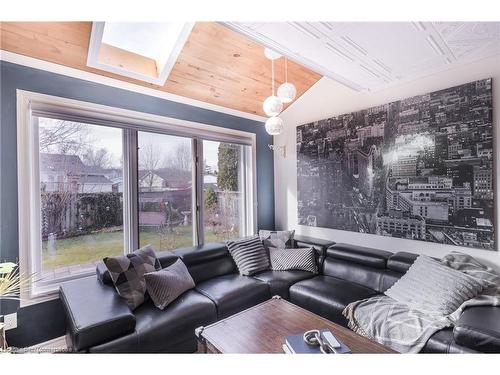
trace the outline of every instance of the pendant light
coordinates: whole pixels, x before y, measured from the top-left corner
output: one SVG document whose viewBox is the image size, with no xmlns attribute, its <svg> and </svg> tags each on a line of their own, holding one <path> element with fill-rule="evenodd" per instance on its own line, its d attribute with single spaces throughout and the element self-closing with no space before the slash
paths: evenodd
<svg viewBox="0 0 500 375">
<path fill-rule="evenodd" d="M 265 127 L 267 133 L 271 135 L 279 135 L 282 131 L 284 126 L 284 122 L 283 121 L 280 117 L 274 116 L 266 120 Z"/>
<path fill-rule="evenodd" d="M 266 98 L 263 104 L 263 109 L 266 115 L 271 117 L 276 116 L 283 110 L 283 103 L 279 97 L 275 95 L 275 90 L 274 67 L 274 62 L 275 58 L 271 58 L 272 74 L 272 95 Z M 266 55 L 267 57 L 267 52 Z"/>
<path fill-rule="evenodd" d="M 285 83 L 281 84 L 278 89 L 277 94 L 280 99 L 283 103 L 289 103 L 293 101 L 295 99 L 296 95 L 296 88 L 293 84 L 288 82 L 287 71 L 287 59 L 285 56 Z"/>
</svg>

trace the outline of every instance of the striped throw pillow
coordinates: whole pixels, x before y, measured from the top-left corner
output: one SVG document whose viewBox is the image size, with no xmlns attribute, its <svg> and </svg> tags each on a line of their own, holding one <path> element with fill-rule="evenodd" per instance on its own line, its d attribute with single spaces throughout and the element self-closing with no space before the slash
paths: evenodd
<svg viewBox="0 0 500 375">
<path fill-rule="evenodd" d="M 179 259 L 170 266 L 155 272 L 151 272 L 144 275 L 146 283 L 147 291 L 149 294 L 156 307 L 162 310 L 186 291 L 195 287 L 195 284 L 188 270 L 183 262 Z"/>
<path fill-rule="evenodd" d="M 248 276 L 269 269 L 269 260 L 268 255 L 259 237 L 257 236 L 254 236 L 227 242 L 228 249 L 238 268 L 240 274 Z"/>
<path fill-rule="evenodd" d="M 269 248 L 270 261 L 272 270 L 280 271 L 289 270 L 302 270 L 311 272 L 316 274 L 318 271 L 316 262 L 314 249 L 312 248 L 279 249 L 275 248 Z"/>
</svg>

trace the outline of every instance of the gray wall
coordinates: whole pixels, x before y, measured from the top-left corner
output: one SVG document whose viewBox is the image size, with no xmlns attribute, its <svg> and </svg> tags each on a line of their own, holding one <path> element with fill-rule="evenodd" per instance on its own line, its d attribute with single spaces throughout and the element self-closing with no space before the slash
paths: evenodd
<svg viewBox="0 0 500 375">
<path fill-rule="evenodd" d="M 274 229 L 274 181 L 273 154 L 266 146 L 274 141 L 266 132 L 262 123 L 251 120 L 124 90 L 10 63 L 0 60 L 0 81 L 1 85 L 0 106 L 0 214 L 0 260 L 16 260 L 18 256 L 17 168 L 16 115 L 16 89 L 24 90 L 143 112 L 255 133 L 257 142 L 257 174 L 258 228 L 267 229 Z M 18 328 L 8 332 L 9 344 L 16 346 L 30 345 L 64 334 L 64 321 L 59 300 L 35 305 L 19 310 L 18 317 Z M 7 308 L 4 302 L 1 306 L 5 312 Z"/>
</svg>

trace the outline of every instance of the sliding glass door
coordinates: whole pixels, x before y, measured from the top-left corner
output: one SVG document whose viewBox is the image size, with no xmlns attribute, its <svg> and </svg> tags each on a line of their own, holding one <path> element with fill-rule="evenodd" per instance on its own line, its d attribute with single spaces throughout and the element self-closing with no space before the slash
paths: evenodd
<svg viewBox="0 0 500 375">
<path fill-rule="evenodd" d="M 203 140 L 203 158 L 204 162 L 203 173 L 203 191 L 204 209 L 203 218 L 204 238 L 205 242 L 211 242 L 231 239 L 243 236 L 250 232 L 248 228 L 247 202 L 248 198 L 248 168 L 250 168 L 248 154 L 250 150 L 249 146 L 231 143 Z"/>
<path fill-rule="evenodd" d="M 139 131 L 137 135 L 138 145 L 138 215 L 139 241 L 140 247 L 150 243 L 155 250 L 168 250 L 187 246 L 191 246 L 195 243 L 193 225 L 193 150 L 191 138 Z"/>
</svg>

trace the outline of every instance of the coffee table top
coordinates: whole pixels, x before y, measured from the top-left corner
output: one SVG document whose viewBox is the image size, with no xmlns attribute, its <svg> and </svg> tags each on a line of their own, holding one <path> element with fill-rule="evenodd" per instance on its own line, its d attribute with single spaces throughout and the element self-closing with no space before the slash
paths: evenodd
<svg viewBox="0 0 500 375">
<path fill-rule="evenodd" d="M 198 339 L 205 344 L 210 352 L 227 353 L 283 353 L 282 347 L 287 336 L 300 334 L 313 329 L 328 329 L 339 339 L 351 349 L 352 353 L 397 353 L 391 349 L 357 334 L 350 330 L 327 320 L 311 312 L 293 304 L 283 299 L 275 297 L 269 300 L 222 320 L 208 326 L 197 329 Z"/>
</svg>

